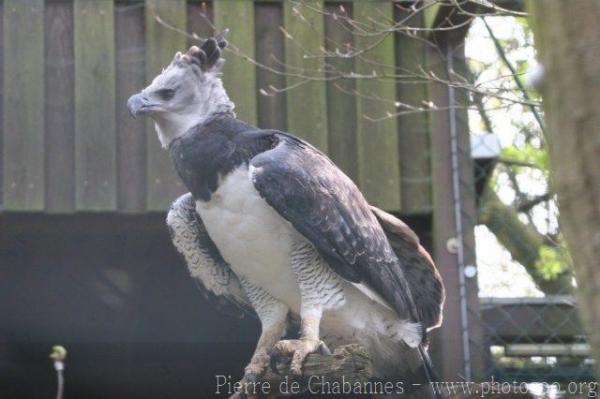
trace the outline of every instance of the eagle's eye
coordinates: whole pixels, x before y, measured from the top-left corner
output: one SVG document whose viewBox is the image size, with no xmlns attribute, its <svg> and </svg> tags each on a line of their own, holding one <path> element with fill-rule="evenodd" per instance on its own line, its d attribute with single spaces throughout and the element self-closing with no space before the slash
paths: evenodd
<svg viewBox="0 0 600 399">
<path fill-rule="evenodd" d="M 155 93 L 164 101 L 168 101 L 173 98 L 175 94 L 175 90 L 173 89 L 160 89 L 162 90 L 159 90 Z"/>
</svg>

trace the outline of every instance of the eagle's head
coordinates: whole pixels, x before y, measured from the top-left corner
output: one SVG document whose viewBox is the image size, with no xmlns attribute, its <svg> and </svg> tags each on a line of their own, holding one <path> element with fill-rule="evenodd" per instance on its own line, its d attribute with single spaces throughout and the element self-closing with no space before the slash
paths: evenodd
<svg viewBox="0 0 600 399">
<path fill-rule="evenodd" d="M 177 52 L 171 63 L 141 92 L 130 97 L 127 103 L 128 108 L 132 116 L 143 115 L 148 115 L 155 121 L 155 125 L 160 141 L 166 148 L 173 139 L 181 135 L 194 126 L 204 121 L 212 115 L 224 112 L 233 114 L 234 105 L 228 97 L 223 87 L 220 77 L 220 68 L 225 60 L 221 58 L 221 50 L 226 47 L 227 43 L 221 35 L 207 39 L 201 47 L 193 46 L 185 53 Z"/>
</svg>

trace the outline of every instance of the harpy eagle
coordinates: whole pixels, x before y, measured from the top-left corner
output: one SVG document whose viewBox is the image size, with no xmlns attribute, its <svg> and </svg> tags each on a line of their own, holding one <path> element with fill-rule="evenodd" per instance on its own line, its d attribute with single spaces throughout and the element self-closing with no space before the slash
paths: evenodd
<svg viewBox="0 0 600 399">
<path fill-rule="evenodd" d="M 190 273 L 208 291 L 256 313 L 263 327 L 255 352 L 245 370 L 241 383 L 254 383 L 269 364 L 270 356 L 290 356 L 291 372 L 300 375 L 303 361 L 308 354 L 347 343 L 360 343 L 370 352 L 375 377 L 401 379 L 406 386 L 426 382 L 425 376 L 430 370 L 426 349 L 426 332 L 440 325 L 444 291 L 441 279 L 429 255 L 419 243 L 417 236 L 407 225 L 392 215 L 369 205 L 357 187 L 327 156 L 305 141 L 282 131 L 260 129 L 236 118 L 233 104 L 223 87 L 219 71 L 226 42 L 221 36 L 207 39 L 200 48 L 193 46 L 184 54 L 178 52 L 168 67 L 147 87 L 130 98 L 127 105 L 132 115 L 149 115 L 154 121 L 160 142 L 169 153 L 179 175 L 190 192 L 174 201 L 167 218 L 174 245 L 186 260 Z M 281 340 L 291 319 L 300 320 L 299 339 Z M 424 388 L 417 397 L 429 397 L 432 393 Z"/>
</svg>

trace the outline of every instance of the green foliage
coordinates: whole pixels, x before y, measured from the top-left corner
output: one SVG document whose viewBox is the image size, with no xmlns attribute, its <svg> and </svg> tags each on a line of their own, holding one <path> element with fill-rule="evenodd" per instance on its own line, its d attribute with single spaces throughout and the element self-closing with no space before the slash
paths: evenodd
<svg viewBox="0 0 600 399">
<path fill-rule="evenodd" d="M 538 255 L 538 259 L 535 266 L 537 270 L 544 280 L 552 280 L 571 268 L 570 258 L 567 251 L 563 246 L 556 247 L 545 245 L 539 246 Z"/>
<path fill-rule="evenodd" d="M 549 158 L 547 150 L 545 149 L 538 148 L 530 144 L 526 144 L 522 146 L 513 145 L 508 147 L 503 148 L 501 155 L 505 159 L 521 163 L 528 163 L 544 171 L 548 171 L 549 165 Z"/>
</svg>

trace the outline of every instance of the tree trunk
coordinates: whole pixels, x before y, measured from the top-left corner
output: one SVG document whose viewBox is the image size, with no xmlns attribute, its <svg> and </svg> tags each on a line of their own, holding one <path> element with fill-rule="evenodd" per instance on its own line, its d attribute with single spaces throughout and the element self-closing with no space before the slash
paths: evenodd
<svg viewBox="0 0 600 399">
<path fill-rule="evenodd" d="M 522 222 L 516 209 L 503 203 L 492 188 L 488 186 L 482 199 L 477 222 L 484 225 L 495 235 L 498 240 L 510 253 L 513 259 L 522 264 L 538 288 L 546 295 L 572 294 L 572 275 L 570 271 L 564 272 L 552 279 L 546 279 L 538 268 L 537 264 L 540 259 L 539 250 L 544 244 L 544 236 L 538 233 L 535 228 Z"/>
<path fill-rule="evenodd" d="M 576 1 L 568 2 L 556 1 L 529 1 L 528 6 L 532 14 L 535 37 L 540 61 L 545 69 L 542 89 L 547 125 L 546 134 L 550 152 L 552 184 L 558 195 L 561 226 L 573 258 L 578 287 L 576 291 L 582 318 L 588 329 L 590 345 L 595 352 L 596 364 L 600 366 L 600 273 L 598 258 L 600 254 L 600 47 L 598 43 L 600 36 L 600 1 Z"/>
</svg>

